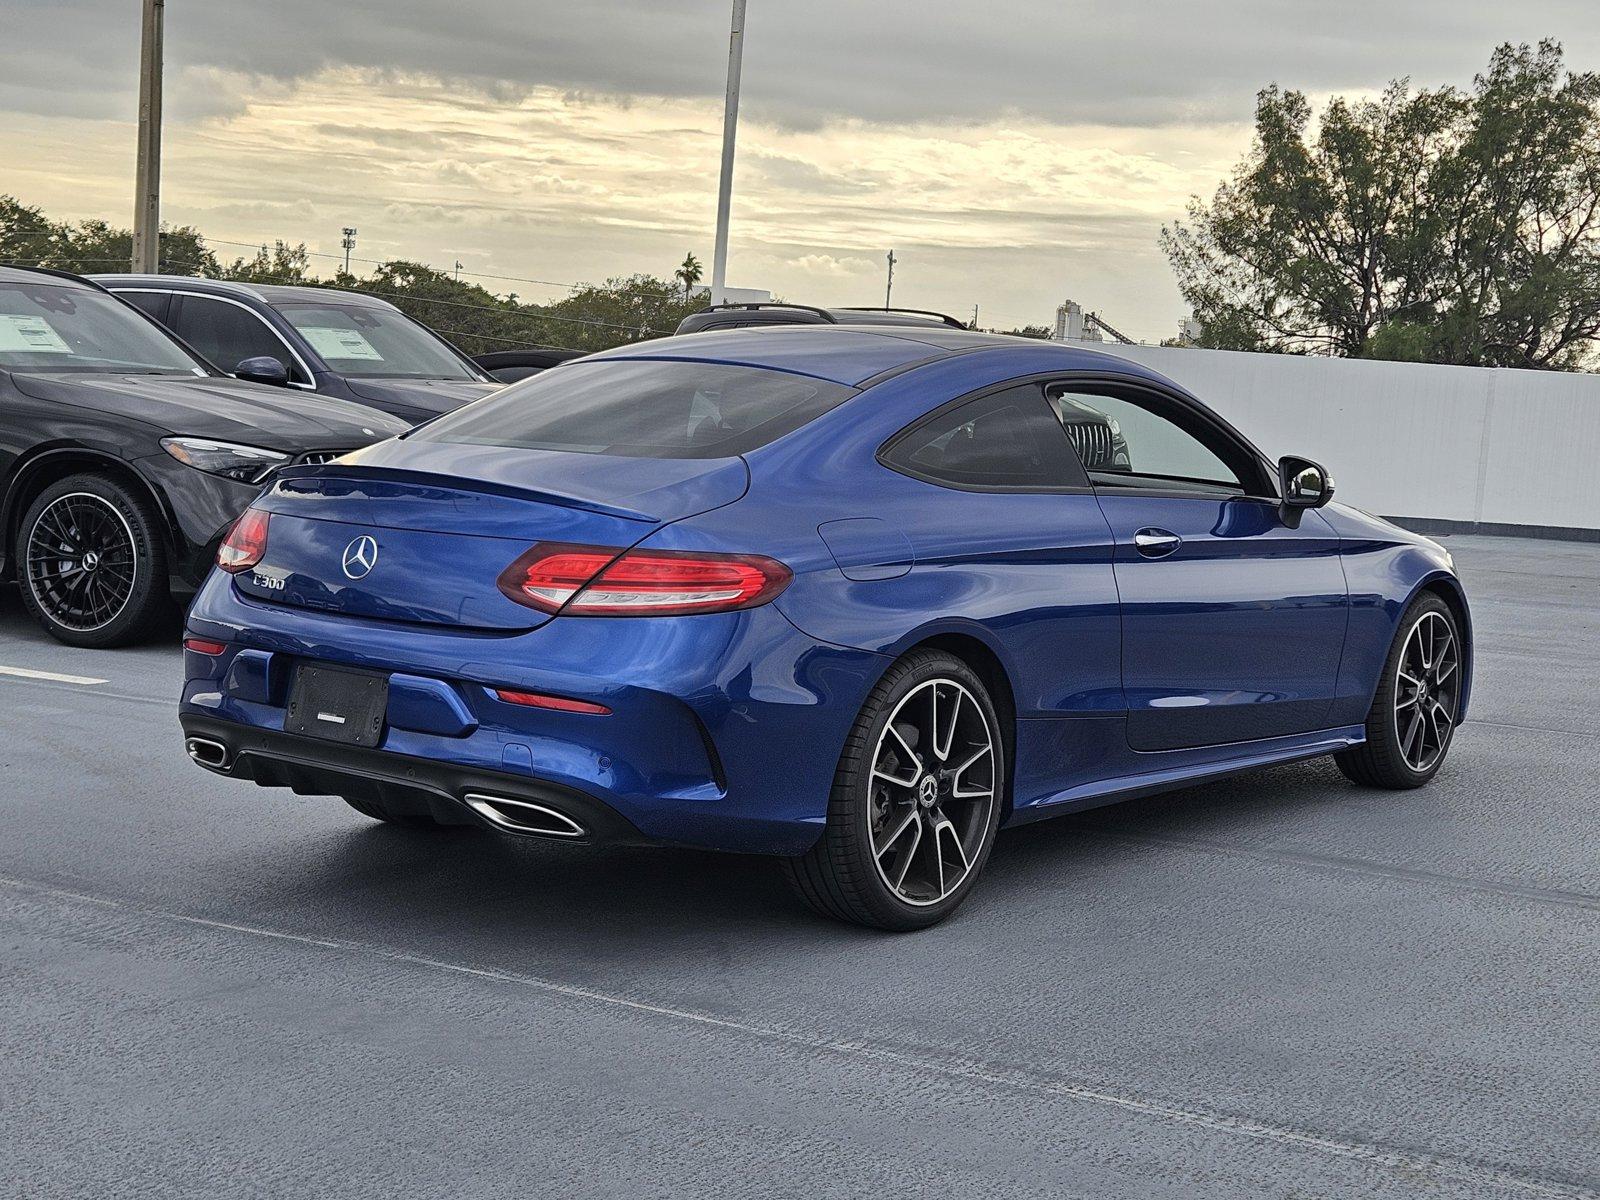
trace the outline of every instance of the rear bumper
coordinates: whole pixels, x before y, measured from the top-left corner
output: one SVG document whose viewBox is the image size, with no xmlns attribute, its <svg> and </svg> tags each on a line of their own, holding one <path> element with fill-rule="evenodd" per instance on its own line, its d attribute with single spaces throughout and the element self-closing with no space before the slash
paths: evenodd
<svg viewBox="0 0 1600 1200">
<path fill-rule="evenodd" d="M 331 795 L 374 801 L 412 813 L 426 812 L 444 824 L 473 824 L 497 831 L 548 837 L 580 843 L 643 844 L 652 840 L 602 801 L 579 790 L 536 779 L 460 766 L 449 762 L 335 744 L 223 720 L 186 715 L 180 718 L 187 748 L 194 763 L 225 777 L 250 780 L 265 788 L 286 788 L 300 795 Z M 520 808 L 526 819 L 512 822 L 494 813 L 517 814 Z M 568 825 L 540 813 L 566 818 Z M 510 801 L 496 808 L 491 801 Z"/>
<path fill-rule="evenodd" d="M 823 644 L 798 631 L 771 605 L 733 613 L 657 619 L 558 619 L 523 635 L 493 636 L 367 620 L 255 602 L 238 594 L 224 575 L 210 578 L 188 614 L 189 634 L 225 644 L 220 656 L 187 651 L 180 714 L 186 737 L 208 737 L 228 750 L 222 773 L 311 794 L 435 799 L 441 819 L 459 819 L 468 793 L 480 789 L 568 813 L 600 840 L 642 841 L 748 853 L 796 855 L 813 845 L 825 823 L 831 784 L 848 729 L 887 661 L 873 653 Z M 295 668 L 308 662 L 390 674 L 388 716 L 377 748 L 370 750 L 285 732 L 286 703 Z M 516 706 L 496 698 L 500 687 L 604 705 L 606 716 Z"/>
</svg>

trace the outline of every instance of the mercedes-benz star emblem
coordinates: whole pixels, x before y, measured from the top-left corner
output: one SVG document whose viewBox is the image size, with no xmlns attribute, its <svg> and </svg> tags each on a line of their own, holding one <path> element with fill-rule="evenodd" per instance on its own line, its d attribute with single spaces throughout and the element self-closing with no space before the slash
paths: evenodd
<svg viewBox="0 0 1600 1200">
<path fill-rule="evenodd" d="M 361 536 L 349 543 L 343 552 L 342 565 L 344 574 L 352 580 L 362 579 L 374 568 L 378 559 L 379 548 L 375 539 L 370 536 Z"/>
</svg>

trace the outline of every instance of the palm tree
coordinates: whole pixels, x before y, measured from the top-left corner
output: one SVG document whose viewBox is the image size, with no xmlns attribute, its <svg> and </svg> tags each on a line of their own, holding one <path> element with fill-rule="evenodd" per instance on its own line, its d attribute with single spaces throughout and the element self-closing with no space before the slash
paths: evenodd
<svg viewBox="0 0 1600 1200">
<path fill-rule="evenodd" d="M 692 288 L 699 283 L 703 275 L 702 265 L 696 256 L 690 252 L 673 276 L 683 284 L 684 298 L 686 302 Z"/>
</svg>

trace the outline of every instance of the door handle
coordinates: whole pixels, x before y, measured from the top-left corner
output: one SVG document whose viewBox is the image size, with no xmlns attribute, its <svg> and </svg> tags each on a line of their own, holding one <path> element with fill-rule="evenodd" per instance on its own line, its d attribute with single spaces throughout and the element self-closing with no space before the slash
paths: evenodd
<svg viewBox="0 0 1600 1200">
<path fill-rule="evenodd" d="M 1172 532 L 1162 529 L 1150 527 L 1138 530 L 1133 537 L 1134 545 L 1141 556 L 1152 559 L 1165 557 L 1176 551 L 1182 544 L 1181 538 Z"/>
</svg>

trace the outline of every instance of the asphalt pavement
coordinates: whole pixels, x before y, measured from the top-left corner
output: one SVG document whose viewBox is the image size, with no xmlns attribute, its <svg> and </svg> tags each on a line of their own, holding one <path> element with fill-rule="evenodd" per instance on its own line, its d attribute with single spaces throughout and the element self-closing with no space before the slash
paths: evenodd
<svg viewBox="0 0 1600 1200">
<path fill-rule="evenodd" d="M 103 654 L 60 648 L 29 623 L 14 592 L 0 604 L 0 1197 L 412 1196 L 1035 1196 L 1095 1198 L 1600 1197 L 1600 768 L 1600 545 L 1459 537 L 1449 539 L 1474 604 L 1479 666 L 1472 713 L 1435 783 L 1406 795 L 1357 789 L 1325 762 L 1289 766 L 1005 833 L 974 896 L 946 926 L 899 937 L 831 924 L 802 910 L 764 860 L 680 851 L 562 847 L 464 829 L 432 833 L 381 828 L 336 800 L 295 797 L 209 776 L 186 761 L 174 713 L 181 658 L 174 642 Z"/>
</svg>

